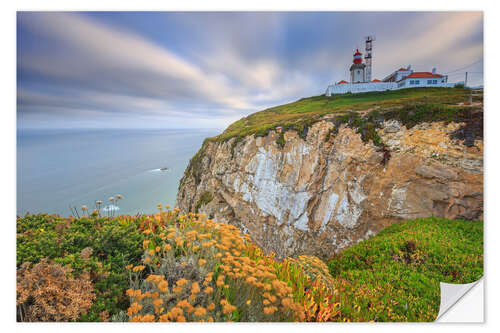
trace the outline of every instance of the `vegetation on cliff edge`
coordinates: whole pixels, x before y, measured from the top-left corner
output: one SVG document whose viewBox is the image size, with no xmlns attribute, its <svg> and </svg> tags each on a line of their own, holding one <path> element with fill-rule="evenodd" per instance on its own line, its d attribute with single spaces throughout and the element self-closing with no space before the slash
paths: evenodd
<svg viewBox="0 0 500 333">
<path fill-rule="evenodd" d="M 434 321 L 439 311 L 440 301 L 440 282 L 465 284 L 476 281 L 483 276 L 483 223 L 479 221 L 449 220 L 442 218 L 428 218 L 402 222 L 387 228 L 371 239 L 362 242 L 342 252 L 329 261 L 328 265 L 337 289 L 343 290 L 342 307 L 344 315 L 356 320 L 395 321 Z"/>
<path fill-rule="evenodd" d="M 196 185 L 200 180 L 202 171 L 200 166 L 206 146 L 210 142 L 221 142 L 233 139 L 231 150 L 232 159 L 236 145 L 247 135 L 265 136 L 271 131 L 281 127 L 281 132 L 275 142 L 282 148 L 285 144 L 283 133 L 290 130 L 295 130 L 301 138 L 306 139 L 309 128 L 316 122 L 323 120 L 331 121 L 336 126 L 327 137 L 329 139 L 335 135 L 340 125 L 344 124 L 356 130 L 365 142 L 370 142 L 380 147 L 385 146 L 377 132 L 383 121 L 392 119 L 400 121 L 409 128 L 423 122 L 447 121 L 466 122 L 465 126 L 452 135 L 455 139 L 464 140 L 467 145 L 473 145 L 475 139 L 482 139 L 483 135 L 482 126 L 482 112 L 477 112 L 482 107 L 463 105 L 469 101 L 470 90 L 462 88 L 412 88 L 390 91 L 335 95 L 329 98 L 324 95 L 304 98 L 292 103 L 274 107 L 252 114 L 233 123 L 220 135 L 206 139 L 197 154 L 191 160 L 179 185 L 180 189 L 188 177 L 193 174 Z M 482 102 L 482 96 L 473 95 L 472 102 Z"/>
<path fill-rule="evenodd" d="M 355 94 L 344 94 L 327 97 L 323 95 L 306 98 L 287 104 L 274 107 L 254 113 L 231 124 L 221 135 L 207 139 L 211 141 L 226 141 L 234 137 L 244 137 L 248 135 L 265 136 L 272 130 L 281 127 L 286 130 L 295 129 L 303 136 L 309 126 L 315 122 L 322 120 L 325 115 L 338 114 L 344 114 L 350 112 L 368 112 L 376 109 L 381 113 L 392 110 L 397 110 L 403 107 L 409 107 L 417 105 L 457 105 L 468 101 L 470 93 L 469 89 L 449 88 L 411 88 L 399 90 L 379 92 L 371 92 Z M 472 101 L 482 101 L 482 96 L 474 96 Z"/>
<path fill-rule="evenodd" d="M 331 259 L 327 267 L 319 258 L 304 256 L 277 261 L 272 253 L 265 253 L 234 226 L 209 220 L 202 214 L 181 214 L 178 209 L 165 210 L 160 206 L 160 212 L 150 216 L 100 217 L 97 213 L 79 218 L 64 218 L 53 215 L 27 215 L 17 219 L 18 320 L 105 321 L 370 321 L 433 321 L 439 307 L 439 281 L 466 283 L 482 277 L 483 247 L 482 222 L 459 221 L 431 218 L 404 222 L 388 228 L 369 240 L 360 243 Z M 40 291 L 57 293 L 59 297 L 40 297 Z M 75 284 L 82 286 L 81 290 L 68 287 Z"/>
</svg>

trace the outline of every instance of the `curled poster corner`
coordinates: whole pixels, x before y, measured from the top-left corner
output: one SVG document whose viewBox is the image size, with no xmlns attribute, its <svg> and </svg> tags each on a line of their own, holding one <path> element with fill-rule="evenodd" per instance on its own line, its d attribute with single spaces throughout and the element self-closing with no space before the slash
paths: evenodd
<svg viewBox="0 0 500 333">
<path fill-rule="evenodd" d="M 439 313 L 436 319 L 437 322 L 483 322 L 483 301 L 484 297 L 483 284 L 483 277 L 477 281 L 467 284 L 458 284 L 440 283 L 441 295 L 440 308 Z M 474 287 L 475 293 L 470 292 Z M 477 284 L 479 288 L 475 288 Z M 464 316 L 465 313 L 469 316 Z"/>
</svg>

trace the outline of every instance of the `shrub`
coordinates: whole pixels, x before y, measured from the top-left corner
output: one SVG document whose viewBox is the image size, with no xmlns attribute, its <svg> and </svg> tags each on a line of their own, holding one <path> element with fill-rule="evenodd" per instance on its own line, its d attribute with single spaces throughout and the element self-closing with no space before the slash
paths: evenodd
<svg viewBox="0 0 500 333">
<path fill-rule="evenodd" d="M 16 301 L 17 309 L 17 317 L 18 321 L 74 321 L 83 313 L 87 312 L 90 308 L 95 297 L 93 287 L 87 274 L 83 274 L 78 278 L 71 277 L 72 268 L 64 267 L 58 264 L 50 264 L 44 259 L 34 265 L 28 262 L 24 263 L 17 271 L 17 297 Z"/>
<path fill-rule="evenodd" d="M 39 263 L 44 257 L 61 265 L 71 267 L 73 276 L 77 278 L 82 274 L 89 277 L 94 286 L 96 298 L 90 310 L 80 316 L 79 321 L 100 321 L 102 312 L 106 310 L 111 317 L 121 310 L 127 309 L 129 305 L 128 297 L 124 294 L 128 286 L 128 275 L 124 268 L 127 264 L 139 262 L 143 251 L 140 245 L 144 237 L 141 227 L 149 217 L 144 216 L 140 217 L 121 216 L 113 218 L 94 216 L 78 218 L 65 218 L 54 215 L 41 214 L 25 216 L 17 218 L 17 255 L 16 259 L 18 269 L 24 262 Z"/>
<path fill-rule="evenodd" d="M 201 195 L 194 208 L 195 209 L 195 213 L 198 213 L 200 207 L 209 203 L 213 200 L 213 196 L 210 192 L 206 191 Z"/>
<path fill-rule="evenodd" d="M 284 133 L 282 132 L 284 131 L 280 132 L 278 137 L 276 141 L 276 142 L 282 149 L 285 146 L 286 142 L 284 138 Z"/>
<path fill-rule="evenodd" d="M 127 293 L 132 303 L 126 313 L 131 321 L 285 321 L 302 320 L 304 316 L 301 305 L 294 301 L 291 287 L 277 277 L 274 258 L 270 255 L 264 255 L 260 249 L 251 243 L 248 237 L 242 237 L 238 229 L 233 226 L 204 219 L 202 214 L 190 214 L 180 216 L 178 220 L 159 218 L 152 227 L 144 231 L 148 237 L 143 244 L 145 252 L 142 265 L 129 266 L 131 286 Z"/>
</svg>

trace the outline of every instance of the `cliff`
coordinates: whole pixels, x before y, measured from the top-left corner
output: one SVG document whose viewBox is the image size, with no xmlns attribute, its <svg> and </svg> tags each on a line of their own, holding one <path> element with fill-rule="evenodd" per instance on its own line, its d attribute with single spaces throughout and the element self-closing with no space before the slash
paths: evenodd
<svg viewBox="0 0 500 333">
<path fill-rule="evenodd" d="M 232 224 L 249 234 L 254 241 L 267 251 L 273 251 L 280 257 L 307 254 L 327 256 L 378 233 L 382 229 L 401 220 L 433 216 L 466 219 L 483 219 L 483 172 L 482 97 L 475 96 L 472 105 L 464 105 L 469 93 L 463 90 L 442 88 L 401 91 L 399 96 L 393 92 L 340 97 L 333 101 L 321 96 L 299 101 L 280 108 L 257 113 L 232 125 L 219 137 L 208 139 L 190 163 L 180 184 L 177 201 L 180 210 L 203 212 L 215 220 Z M 306 108 L 308 104 L 319 106 Z"/>
</svg>

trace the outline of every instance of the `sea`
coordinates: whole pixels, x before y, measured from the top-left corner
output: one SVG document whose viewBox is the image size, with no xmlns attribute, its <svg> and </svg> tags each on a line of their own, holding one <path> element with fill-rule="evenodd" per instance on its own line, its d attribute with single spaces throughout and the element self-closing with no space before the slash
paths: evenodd
<svg viewBox="0 0 500 333">
<path fill-rule="evenodd" d="M 17 215 L 44 213 L 66 216 L 74 215 L 71 209 L 85 205 L 90 210 L 94 209 L 98 200 L 104 201 L 101 207 L 103 214 L 126 215 L 149 214 L 157 212 L 157 204 L 168 205 L 174 208 L 179 183 L 191 157 L 199 150 L 204 139 L 219 134 L 222 130 L 216 129 L 17 129 Z M 123 198 L 116 202 L 109 201 L 110 196 L 116 198 L 119 193 Z"/>
</svg>

